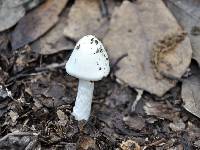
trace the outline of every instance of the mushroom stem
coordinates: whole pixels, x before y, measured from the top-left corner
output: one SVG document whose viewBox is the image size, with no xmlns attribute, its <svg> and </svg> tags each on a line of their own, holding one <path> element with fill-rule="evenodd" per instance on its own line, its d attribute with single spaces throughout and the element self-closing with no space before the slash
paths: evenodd
<svg viewBox="0 0 200 150">
<path fill-rule="evenodd" d="M 76 99 L 74 108 L 73 109 L 72 115 L 75 116 L 76 120 L 86 120 L 86 122 L 89 118 L 91 110 L 92 99 L 93 95 L 94 86 L 94 82 L 92 82 L 85 80 L 79 79 L 78 91 Z"/>
</svg>

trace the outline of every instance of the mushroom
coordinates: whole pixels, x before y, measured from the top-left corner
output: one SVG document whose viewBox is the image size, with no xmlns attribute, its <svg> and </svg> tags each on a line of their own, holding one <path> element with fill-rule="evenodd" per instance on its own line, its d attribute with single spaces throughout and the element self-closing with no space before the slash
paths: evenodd
<svg viewBox="0 0 200 150">
<path fill-rule="evenodd" d="M 80 39 L 77 43 L 68 61 L 67 62 L 65 67 L 68 74 L 75 77 L 79 79 L 78 91 L 75 103 L 72 114 L 75 118 L 77 120 L 88 120 L 90 115 L 94 86 L 94 81 L 98 81 L 105 77 L 109 74 L 110 71 L 109 62 L 108 56 L 103 46 L 103 45 L 95 36 L 91 35 L 87 35 Z"/>
</svg>

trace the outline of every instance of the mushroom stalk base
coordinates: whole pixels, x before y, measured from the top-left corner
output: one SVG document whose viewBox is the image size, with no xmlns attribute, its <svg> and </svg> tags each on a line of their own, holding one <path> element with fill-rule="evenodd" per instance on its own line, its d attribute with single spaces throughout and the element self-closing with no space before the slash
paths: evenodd
<svg viewBox="0 0 200 150">
<path fill-rule="evenodd" d="M 86 120 L 86 122 L 89 118 L 91 110 L 92 99 L 93 95 L 94 86 L 94 82 L 86 81 L 87 80 L 82 80 L 80 79 L 79 81 L 77 97 L 76 98 L 75 105 L 73 109 L 72 115 L 74 116 L 76 120 Z"/>
</svg>

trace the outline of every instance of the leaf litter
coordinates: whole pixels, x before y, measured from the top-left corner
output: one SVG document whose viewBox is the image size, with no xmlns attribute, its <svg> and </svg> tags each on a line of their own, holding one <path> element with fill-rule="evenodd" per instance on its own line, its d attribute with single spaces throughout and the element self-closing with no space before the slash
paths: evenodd
<svg viewBox="0 0 200 150">
<path fill-rule="evenodd" d="M 58 23 L 56 24 L 54 28 L 53 28 L 47 33 L 36 41 L 31 44 L 31 46 L 34 52 L 45 55 L 49 55 L 52 54 L 65 50 L 69 50 L 73 49 L 75 45 L 74 42 L 66 38 L 65 37 L 63 31 L 66 26 L 67 26 L 67 22 L 68 18 L 67 19 L 68 11 L 69 11 L 67 7 L 66 9 L 64 9 L 62 14 L 60 18 Z"/>
<path fill-rule="evenodd" d="M 24 18 L 20 20 L 18 24 L 15 28 L 11 36 L 11 41 L 12 47 L 13 49 L 17 49 L 23 47 L 23 46 L 32 42 L 37 39 L 41 36 L 46 32 L 58 22 L 58 15 L 61 13 L 65 6 L 68 1 L 69 0 L 63 0 L 59 3 L 58 4 L 56 0 L 47 0 L 47 1 L 37 8 L 32 11 L 29 12 Z"/>
<path fill-rule="evenodd" d="M 166 3 L 169 8 L 180 24 L 188 34 L 190 38 L 192 49 L 193 47 L 193 57 L 200 65 L 200 51 L 199 53 L 200 45 L 200 36 L 199 32 L 200 26 L 200 13 L 199 9 L 200 5 L 200 2 L 196 0 L 186 1 L 188 0 L 165 0 Z"/>
<path fill-rule="evenodd" d="M 109 30 L 105 36 L 103 40 L 107 48 L 111 58 L 111 61 L 115 62 L 117 58 L 118 58 L 126 53 L 129 55 L 123 58 L 118 64 L 119 69 L 115 73 L 116 77 L 121 81 L 131 86 L 132 87 L 142 89 L 156 95 L 161 96 L 167 92 L 170 89 L 176 85 L 176 82 L 171 80 L 154 69 L 158 67 L 165 75 L 168 74 L 172 75 L 172 77 L 181 77 L 186 70 L 191 60 L 192 51 L 189 40 L 188 38 L 182 38 L 185 40 L 176 42 L 176 38 L 173 38 L 173 36 L 178 37 L 179 33 L 182 32 L 181 27 L 177 23 L 174 17 L 170 13 L 162 1 L 157 2 L 153 1 L 144 1 L 133 3 L 126 1 L 124 1 L 120 7 L 114 12 L 111 20 L 111 24 Z M 151 58 L 155 52 L 155 44 L 164 46 L 162 48 L 156 49 L 158 53 L 160 58 L 156 57 Z M 161 57 L 162 54 L 162 60 L 159 60 L 158 64 L 152 63 L 153 58 L 160 59 Z M 175 47 L 169 48 L 167 44 L 169 41 L 173 43 Z M 167 52 L 163 52 L 166 48 Z M 158 57 L 158 54 L 154 55 Z M 154 60 L 156 63 L 158 60 Z M 167 67 L 168 65 L 172 68 Z M 162 61 L 162 64 L 159 63 Z"/>
<path fill-rule="evenodd" d="M 26 13 L 26 11 L 31 9 L 35 7 L 40 4 L 43 0 L 14 0 L 16 1 L 9 0 L 3 1 L 5 0 L 1 0 L 0 3 L 0 23 L 1 21 L 0 28 L 0 32 L 8 29 L 14 26 Z"/>
<path fill-rule="evenodd" d="M 106 20 L 103 28 L 101 22 L 97 27 L 92 26 L 90 29 L 96 28 L 102 34 L 96 33 L 97 36 L 102 36 L 112 59 L 111 62 L 112 71 L 110 77 L 98 82 L 95 86 L 91 117 L 88 122 L 77 122 L 71 114 L 77 91 L 78 80 L 65 74 L 64 64 L 70 55 L 69 49 L 73 48 L 74 41 L 83 34 L 89 34 L 90 31 L 85 29 L 84 20 L 77 23 L 73 23 L 71 16 L 78 14 L 81 16 L 86 13 L 85 11 L 91 4 L 87 6 L 78 0 L 74 2 L 71 0 L 59 2 L 60 7 L 49 14 L 56 16 L 55 22 L 48 23 L 48 20 L 44 19 L 41 24 L 33 28 L 29 32 L 43 31 L 42 32 L 29 41 L 23 43 L 21 48 L 15 50 L 10 48 L 13 46 L 13 39 L 9 37 L 16 31 L 18 27 L 9 30 L 0 35 L 0 79 L 1 87 L 0 116 L 1 120 L 0 127 L 1 134 L 0 143 L 0 149 L 85 149 L 115 149 L 119 150 L 124 149 L 198 149 L 200 123 L 199 118 L 194 116 L 191 110 L 186 111 L 186 103 L 182 95 L 188 92 L 182 93 L 184 82 L 195 84 L 189 81 L 191 77 L 196 76 L 193 72 L 194 62 L 189 66 L 191 59 L 191 49 L 188 34 L 185 34 L 169 11 L 161 1 L 156 2 L 152 1 L 109 1 L 101 0 L 92 2 L 96 9 L 87 10 L 89 19 L 91 16 L 91 12 L 95 11 L 93 18 L 100 18 L 100 20 Z M 133 88 L 139 88 L 132 85 L 130 78 L 125 82 L 118 82 L 129 75 L 136 75 L 138 80 L 145 75 L 153 76 L 155 82 L 151 82 L 144 88 L 153 89 L 155 95 L 151 94 L 150 90 L 143 90 L 143 86 L 138 89 L 143 92 L 142 96 L 136 96 L 137 92 Z M 25 23 L 31 22 L 28 17 L 34 16 L 37 11 L 41 11 L 42 19 L 49 9 L 40 8 L 49 3 L 49 0 L 37 2 L 42 4 L 33 9 L 23 4 L 28 13 L 22 20 L 26 19 Z M 79 35 L 79 31 L 71 37 L 62 33 L 64 28 L 72 28 L 73 24 L 80 27 L 84 32 Z M 125 73 L 125 76 L 119 75 L 119 71 L 123 72 L 126 68 L 130 69 L 131 73 Z M 149 59 L 136 59 L 136 62 L 129 59 L 141 56 Z M 158 84 L 165 86 L 164 89 L 155 88 L 151 88 Z M 139 66 L 143 66 L 145 71 L 133 70 Z M 123 40 L 120 39 L 112 40 L 112 37 L 122 36 Z M 198 30 L 194 29 L 192 34 L 198 34 Z M 143 79 L 140 83 L 146 83 L 147 79 Z M 93 24 L 96 20 L 88 20 Z M 194 90 L 198 89 L 196 85 L 190 85 L 195 86 Z M 150 18 L 156 18 L 153 22 Z M 137 52 L 132 51 L 138 48 Z M 52 8 L 49 4 L 47 8 Z M 19 24 L 24 24 L 21 20 Z M 44 21 L 46 23 L 43 30 Z M 126 66 L 121 66 L 124 62 Z M 15 2 L 23 2 L 19 0 Z M 190 108 L 194 110 L 197 108 Z M 168 22 L 164 19 L 167 18 Z"/>
</svg>

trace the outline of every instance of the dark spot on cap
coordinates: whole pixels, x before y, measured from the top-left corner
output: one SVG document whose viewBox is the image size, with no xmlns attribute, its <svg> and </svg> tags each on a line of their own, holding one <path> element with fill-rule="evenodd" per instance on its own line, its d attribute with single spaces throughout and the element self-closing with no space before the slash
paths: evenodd
<svg viewBox="0 0 200 150">
<path fill-rule="evenodd" d="M 103 69 L 101 68 L 100 66 L 99 70 Z"/>
<path fill-rule="evenodd" d="M 108 58 L 105 59 L 108 60 Z"/>
<path fill-rule="evenodd" d="M 77 45 L 76 49 L 78 50 L 80 48 L 80 44 L 78 45 Z"/>
<path fill-rule="evenodd" d="M 99 43 L 97 42 L 99 41 L 95 40 L 96 45 Z"/>
<path fill-rule="evenodd" d="M 93 43 L 94 39 L 93 37 L 91 40 L 91 45 Z"/>
<path fill-rule="evenodd" d="M 98 49 L 97 48 L 96 53 L 99 53 L 100 50 Z"/>
</svg>

